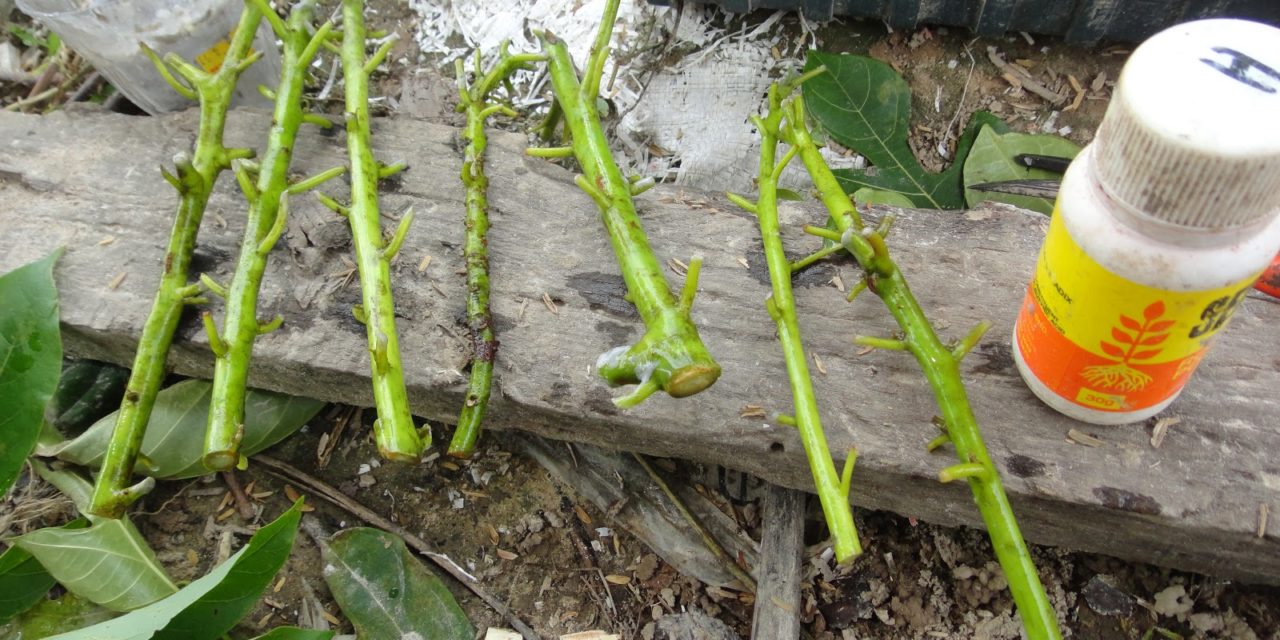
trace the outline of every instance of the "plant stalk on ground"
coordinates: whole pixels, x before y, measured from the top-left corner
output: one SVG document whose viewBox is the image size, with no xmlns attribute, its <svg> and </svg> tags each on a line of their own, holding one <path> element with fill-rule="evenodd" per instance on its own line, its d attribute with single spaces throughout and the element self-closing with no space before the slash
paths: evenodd
<svg viewBox="0 0 1280 640">
<path fill-rule="evenodd" d="M 491 90 L 517 70 L 532 62 L 544 60 L 545 56 L 534 54 L 509 54 L 504 42 L 498 63 L 487 73 L 482 72 L 479 51 L 475 57 L 475 76 L 469 84 L 462 60 L 455 61 L 460 100 L 459 109 L 467 114 L 463 138 L 466 142 L 461 178 L 466 190 L 466 237 L 464 251 L 467 275 L 467 314 L 472 343 L 470 379 L 456 430 L 448 448 L 448 455 L 464 458 L 470 456 L 481 432 L 481 426 L 491 391 L 493 366 L 498 346 L 493 330 L 489 299 L 490 294 L 487 244 L 487 234 L 489 227 L 487 194 L 488 178 L 484 171 L 487 138 L 484 127 L 488 117 L 499 113 L 514 117 L 516 113 L 504 105 L 490 105 L 486 101 Z"/>
<path fill-rule="evenodd" d="M 345 168 L 328 171 L 290 186 L 288 174 L 297 132 L 304 120 L 302 94 L 310 61 L 329 35 L 332 24 L 326 23 L 313 36 L 308 33 L 315 0 L 305 0 L 293 9 L 286 25 L 262 0 L 251 0 L 269 21 L 283 45 L 282 74 L 274 94 L 275 108 L 266 147 L 257 168 L 241 161 L 235 168 L 248 204 L 245 232 L 235 273 L 228 287 L 212 286 L 211 290 L 225 292 L 226 306 L 223 330 L 218 332 L 208 311 L 204 315 L 210 344 L 215 354 L 215 366 L 203 461 L 207 468 L 226 471 L 237 465 L 241 440 L 244 434 L 246 386 L 253 346 L 257 336 L 279 327 L 281 317 L 262 324 L 257 317 L 258 294 L 269 254 L 285 228 L 288 197 L 343 172 Z M 312 119 L 327 125 L 328 120 Z"/>
<path fill-rule="evenodd" d="M 996 470 L 988 454 L 961 378 L 959 363 L 983 335 L 988 325 L 983 322 L 953 346 L 944 345 L 908 287 L 907 281 L 890 256 L 884 239 L 892 220 L 887 218 L 874 228 L 865 226 L 859 213 L 830 170 L 807 129 L 803 99 L 797 95 L 784 104 L 785 115 L 781 130 L 782 138 L 802 160 L 834 224 L 836 230 L 808 227 L 806 231 L 840 243 L 855 257 L 864 270 L 864 280 L 854 291 L 870 290 L 881 298 L 903 331 L 903 338 L 856 338 L 861 345 L 910 352 L 920 364 L 934 394 L 941 413 L 944 433 L 929 444 L 929 451 L 950 441 L 955 447 L 959 463 L 941 470 L 939 481 L 967 480 L 986 526 L 998 560 L 1003 569 L 1028 638 L 1033 640 L 1060 639 L 1056 615 L 1051 607 Z"/>
<path fill-rule="evenodd" d="M 541 35 L 553 90 L 572 143 L 572 148 L 530 150 L 531 154 L 550 157 L 574 155 L 583 172 L 575 181 L 597 204 L 619 263 L 628 293 L 627 297 L 636 307 L 647 329 L 644 335 L 635 345 L 620 347 L 602 355 L 596 368 L 611 385 L 639 384 L 631 393 L 613 401 L 623 408 L 635 406 L 660 389 L 675 397 L 685 397 L 706 389 L 716 381 L 722 371 L 706 349 L 690 316 L 702 258 L 692 258 L 679 300 L 673 296 L 636 213 L 633 196 L 652 185 L 651 181 L 630 182 L 623 177 L 611 154 L 595 104 L 618 6 L 618 0 L 609 0 L 581 84 L 566 45 L 550 33 Z"/>
<path fill-rule="evenodd" d="M 854 523 L 848 495 L 856 450 L 849 450 L 843 474 L 837 474 L 824 433 L 800 332 L 791 282 L 793 273 L 805 265 L 793 266 L 786 256 L 781 238 L 777 207 L 778 178 L 795 155 L 790 151 L 779 161 L 776 157 L 780 126 L 783 119 L 782 98 L 808 77 L 802 76 L 791 83 L 770 86 L 770 112 L 764 117 L 753 116 L 753 122 L 763 138 L 757 183 L 760 192 L 755 203 L 731 193 L 730 198 L 757 217 L 773 292 L 765 303 L 767 311 L 776 324 L 792 392 L 794 412 L 792 421 L 799 432 L 813 476 L 826 521 L 834 542 L 836 562 L 846 563 L 861 554 L 862 550 Z"/>
<path fill-rule="evenodd" d="M 366 57 L 366 37 L 362 0 L 342 0 L 342 43 L 340 51 L 345 89 L 345 115 L 351 189 L 350 205 L 344 206 L 329 198 L 321 196 L 326 205 L 347 218 L 351 229 L 362 293 L 362 304 L 353 310 L 356 318 L 366 326 L 375 404 L 378 416 L 374 423 L 375 441 L 381 456 L 392 461 L 416 462 L 430 441 L 430 429 L 416 430 L 409 410 L 395 320 L 395 312 L 390 280 L 390 263 L 402 245 L 413 217 L 411 209 L 404 214 L 391 240 L 384 240 L 377 199 L 378 181 L 404 169 L 403 165 L 380 165 L 372 155 L 368 90 L 369 76 L 386 56 L 396 39 L 390 38 L 370 57 Z"/>
<path fill-rule="evenodd" d="M 175 158 L 176 176 L 162 170 L 166 179 L 177 190 L 180 199 L 172 233 L 164 259 L 160 284 L 142 333 L 118 418 L 95 486 L 90 508 L 94 514 L 116 518 L 155 484 L 151 477 L 129 486 L 155 399 L 166 374 L 167 354 L 185 305 L 203 301 L 198 284 L 188 284 L 188 270 L 205 206 L 218 174 L 236 160 L 252 157 L 252 150 L 226 148 L 223 144 L 225 117 L 238 77 L 260 55 L 249 50 L 262 15 L 257 5 L 249 4 L 243 12 L 220 68 L 208 74 L 172 53 L 162 61 L 145 47 L 161 75 L 180 93 L 200 102 L 200 124 L 193 155 L 180 154 Z"/>
</svg>

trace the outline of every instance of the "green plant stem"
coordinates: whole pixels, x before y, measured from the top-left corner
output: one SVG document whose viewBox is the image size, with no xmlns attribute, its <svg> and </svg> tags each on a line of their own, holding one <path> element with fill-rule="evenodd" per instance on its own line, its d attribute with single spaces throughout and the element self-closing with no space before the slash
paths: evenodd
<svg viewBox="0 0 1280 640">
<path fill-rule="evenodd" d="M 587 69 L 598 74 L 580 83 L 566 45 L 549 33 L 541 36 L 552 86 L 572 142 L 573 152 L 583 172 L 576 182 L 597 203 L 628 289 L 628 298 L 636 307 L 646 327 L 645 335 L 634 345 L 619 348 L 602 355 L 597 367 L 601 376 L 612 385 L 639 384 L 633 392 L 614 401 L 619 407 L 634 407 L 660 388 L 673 397 L 685 397 L 706 389 L 718 379 L 721 369 L 711 357 L 691 320 L 690 306 L 696 287 L 696 269 L 691 265 L 680 304 L 672 294 L 659 263 L 653 253 L 635 209 L 630 183 L 623 177 L 612 156 L 600 120 L 592 87 L 599 87 L 599 72 L 608 53 L 607 43 L 619 1 L 609 1 Z M 700 257 L 692 261 L 700 265 Z"/>
<path fill-rule="evenodd" d="M 170 240 L 165 254 L 160 285 L 141 335 L 131 374 L 91 500 L 90 512 L 101 516 L 117 518 L 155 483 L 150 477 L 129 487 L 138 459 L 138 453 L 154 403 L 166 373 L 166 359 L 176 329 L 185 305 L 201 301 L 199 285 L 188 284 L 188 270 L 205 206 L 218 174 L 235 160 L 253 156 L 250 150 L 228 149 L 222 144 L 225 118 L 237 79 L 243 70 L 259 56 L 249 50 L 262 14 L 254 4 L 245 7 L 221 67 L 211 75 L 171 54 L 163 63 L 149 50 L 145 50 L 169 82 L 186 95 L 197 95 L 200 105 L 200 123 L 193 155 L 175 157 L 176 175 L 165 173 L 166 179 L 177 189 L 180 199 Z M 182 85 L 171 75 L 165 63 L 188 84 Z"/>
<path fill-rule="evenodd" d="M 275 104 L 272 124 L 258 170 L 256 186 L 244 190 L 248 205 L 245 231 L 235 273 L 225 294 L 226 308 L 222 334 L 210 332 L 210 343 L 222 347 L 215 350 L 215 365 L 203 461 L 211 470 L 230 470 L 237 464 L 243 430 L 247 380 L 254 341 L 274 323 L 264 324 L 257 319 L 258 294 L 270 251 L 279 237 L 287 215 L 288 174 L 297 132 L 303 121 L 302 94 L 310 61 L 319 46 L 308 32 L 314 5 L 314 1 L 303 1 L 293 9 L 286 26 L 277 19 L 271 22 L 283 44 L 282 76 L 274 93 Z M 329 28 L 328 24 L 315 33 L 314 38 L 328 38 Z M 259 6 L 264 15 L 272 9 Z"/>
<path fill-rule="evenodd" d="M 846 563 L 860 555 L 862 550 L 852 515 L 847 483 L 838 475 L 827 444 L 811 379 L 798 322 L 791 281 L 795 271 L 804 266 L 794 267 L 787 258 L 782 244 L 777 207 L 777 178 L 792 156 L 788 155 L 782 162 L 775 162 L 780 123 L 783 117 L 780 97 L 790 90 L 773 85 L 770 91 L 770 111 L 766 117 L 754 119 L 762 140 L 758 179 L 759 196 L 749 209 L 756 213 L 773 292 L 765 304 L 770 316 L 775 321 L 793 397 L 794 413 L 793 419 L 801 438 L 832 539 L 837 562 Z M 850 472 L 854 452 L 850 452 L 846 471 Z"/>
<path fill-rule="evenodd" d="M 498 63 L 486 74 L 481 73 L 479 52 L 475 56 L 476 74 L 473 84 L 468 84 L 462 61 L 458 60 L 456 64 L 460 98 L 459 109 L 466 113 L 466 125 L 462 134 L 466 144 L 461 176 L 466 192 L 466 236 L 464 250 L 467 278 L 467 314 L 472 343 L 469 383 L 456 429 L 448 449 L 449 456 L 465 458 L 470 456 L 478 439 L 491 391 L 493 367 L 498 345 L 492 325 L 487 246 L 487 234 L 489 227 L 487 195 L 488 179 L 484 169 L 487 140 L 485 124 L 489 116 L 498 113 L 514 116 L 515 112 L 505 106 L 486 104 L 489 92 L 518 69 L 544 57 L 533 54 L 509 55 L 504 42 Z"/>
<path fill-rule="evenodd" d="M 949 440 L 954 444 L 960 464 L 941 472 L 940 480 L 963 478 L 967 480 L 985 524 L 998 560 L 1002 566 L 1028 638 L 1035 640 L 1057 639 L 1061 637 L 1056 616 L 1049 602 L 1006 496 L 998 473 L 989 457 L 960 375 L 959 358 L 941 341 L 908 287 L 907 281 L 888 253 L 881 231 L 865 227 L 853 203 L 840 187 L 811 137 L 806 124 L 802 98 L 796 96 L 791 99 L 783 130 L 783 140 L 796 148 L 837 228 L 842 234 L 842 242 L 864 268 L 869 289 L 881 298 L 905 334 L 901 341 L 920 364 L 935 396 Z"/>
<path fill-rule="evenodd" d="M 345 89 L 345 115 L 351 189 L 351 205 L 337 208 L 349 219 L 362 293 L 362 305 L 357 316 L 366 325 L 377 419 L 374 424 L 375 441 L 381 456 L 392 461 L 416 462 L 430 441 L 430 430 L 417 431 L 409 410 L 397 334 L 390 278 L 390 261 L 403 238 L 413 214 L 406 212 L 390 244 L 385 240 L 380 222 L 377 194 L 379 179 L 394 173 L 397 166 L 381 167 L 372 154 L 368 97 L 368 77 L 388 49 L 389 42 L 371 57 L 365 57 L 366 38 L 362 0 L 342 0 L 343 37 L 340 51 Z"/>
</svg>

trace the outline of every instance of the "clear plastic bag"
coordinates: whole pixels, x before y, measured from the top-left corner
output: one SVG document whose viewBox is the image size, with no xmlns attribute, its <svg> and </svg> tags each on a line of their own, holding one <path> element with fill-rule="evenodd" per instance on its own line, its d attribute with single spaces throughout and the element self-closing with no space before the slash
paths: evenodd
<svg viewBox="0 0 1280 640">
<path fill-rule="evenodd" d="M 167 85 L 140 49 L 139 43 L 145 43 L 162 56 L 172 52 L 207 71 L 216 70 L 221 63 L 244 5 L 242 0 L 18 0 L 19 8 L 57 33 L 67 45 L 92 63 L 96 69 L 138 106 L 153 115 L 187 108 L 193 104 Z M 264 55 L 242 74 L 232 105 L 271 106 L 257 91 L 258 85 L 274 86 L 279 77 L 280 57 L 269 25 L 264 19 L 255 37 L 253 48 Z"/>
</svg>

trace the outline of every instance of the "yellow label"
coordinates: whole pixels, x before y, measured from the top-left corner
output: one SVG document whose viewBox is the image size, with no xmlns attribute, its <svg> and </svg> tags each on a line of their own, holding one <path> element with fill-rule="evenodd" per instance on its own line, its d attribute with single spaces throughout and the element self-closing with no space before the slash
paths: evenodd
<svg viewBox="0 0 1280 640">
<path fill-rule="evenodd" d="M 196 56 L 195 61 L 202 69 L 208 73 L 214 73 L 219 70 L 225 58 L 230 46 L 228 39 L 222 39 L 200 54 Z"/>
<path fill-rule="evenodd" d="M 1021 309 L 1014 334 L 1025 362 L 1038 380 L 1058 395 L 1086 407 L 1108 411 L 1134 411 L 1153 406 L 1172 396 L 1184 385 L 1207 350 L 1210 339 L 1225 326 L 1257 275 L 1220 289 L 1185 292 L 1162 290 L 1129 281 L 1106 270 L 1083 251 L 1071 236 L 1056 208 L 1034 275 Z"/>
</svg>

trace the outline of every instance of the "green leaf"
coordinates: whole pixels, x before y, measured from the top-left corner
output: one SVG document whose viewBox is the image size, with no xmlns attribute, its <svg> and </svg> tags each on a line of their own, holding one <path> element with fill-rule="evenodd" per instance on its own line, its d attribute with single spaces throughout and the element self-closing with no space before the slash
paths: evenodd
<svg viewBox="0 0 1280 640">
<path fill-rule="evenodd" d="M 55 637 L 61 640 L 212 640 L 229 631 L 254 605 L 287 558 L 291 550 L 301 513 L 302 500 L 278 518 L 259 530 L 244 547 L 214 570 L 167 598 L 109 621 Z"/>
<path fill-rule="evenodd" d="M 964 164 L 964 179 L 966 204 L 972 207 L 984 201 L 994 201 L 1007 203 L 1048 215 L 1052 213 L 1054 202 L 1050 199 L 993 192 L 977 191 L 967 188 L 971 185 L 1012 180 L 1061 178 L 1060 174 L 1040 169 L 1030 169 L 1015 162 L 1014 157 L 1020 154 L 1034 154 L 1073 158 L 1080 152 L 1080 147 L 1066 139 L 1052 135 L 1038 135 L 1015 133 L 999 133 L 985 126 L 980 132 Z"/>
<path fill-rule="evenodd" d="M 42 425 L 44 410 L 57 384 L 61 369 L 62 349 L 59 330 L 58 298 L 53 278 L 53 267 L 61 252 L 60 248 L 41 260 L 16 269 L 0 277 L 0 356 L 0 435 L 0 497 L 7 493 L 34 447 Z"/>
<path fill-rule="evenodd" d="M 852 195 L 854 202 L 859 205 L 866 204 L 873 204 L 884 205 L 908 208 L 914 208 L 916 205 L 906 196 L 900 193 L 869 188 L 862 188 L 855 191 Z"/>
<path fill-rule="evenodd" d="M 178 587 L 172 582 L 139 532 L 128 518 L 113 519 L 88 516 L 88 528 L 44 528 L 13 539 L 13 543 L 36 558 L 47 572 L 68 590 L 94 603 L 114 611 L 127 611 L 150 604 L 176 592 Z M 35 463 L 36 471 L 45 479 L 68 495 L 83 513 L 92 490 L 90 483 L 72 471 L 51 469 L 40 463 Z"/>
<path fill-rule="evenodd" d="M 142 456 L 151 462 L 151 468 L 145 470 L 140 462 L 138 471 L 162 479 L 188 478 L 209 473 L 201 461 L 212 384 L 203 380 L 185 380 L 159 392 L 141 448 Z M 246 399 L 246 420 L 242 451 L 245 456 L 264 450 L 294 432 L 314 416 L 325 405 L 322 401 L 250 389 Z M 115 412 L 98 421 L 77 438 L 51 447 L 38 447 L 37 454 L 92 467 L 100 466 L 116 420 Z"/>
<path fill-rule="evenodd" d="M 908 84 L 888 65 L 868 57 L 810 51 L 805 69 L 810 70 L 824 64 L 829 71 L 807 81 L 803 86 L 805 102 L 809 113 L 823 130 L 838 142 L 866 157 L 873 167 L 866 170 L 843 169 L 834 172 L 845 191 L 850 192 L 865 188 L 902 193 L 917 207 L 939 209 L 964 207 L 961 173 L 966 155 L 982 123 L 1003 128 L 1003 123 L 991 113 L 975 112 L 957 144 L 955 160 L 947 170 L 934 175 L 922 168 L 908 145 L 911 109 L 911 94 Z"/>
<path fill-rule="evenodd" d="M 801 201 L 805 200 L 805 197 L 799 193 L 793 190 L 780 187 L 776 189 L 776 195 L 779 200 L 794 201 Z"/>
<path fill-rule="evenodd" d="M 409 552 L 401 539 L 393 534 L 370 528 L 352 528 L 338 533 L 322 548 L 325 580 L 344 614 L 354 624 L 358 638 L 429 638 L 435 640 L 469 640 L 476 635 L 464 613 L 441 581 Z"/>
<path fill-rule="evenodd" d="M 33 607 L 6 624 L 0 624 L 0 640 L 37 640 L 96 624 L 117 615 L 69 592 L 56 599 L 43 599 Z"/>
<path fill-rule="evenodd" d="M 34 557 L 19 547 L 11 545 L 0 557 L 0 622 L 6 621 L 36 605 L 45 595 L 53 585 L 55 581 Z"/>
<path fill-rule="evenodd" d="M 333 637 L 336 633 L 327 630 L 323 631 L 319 630 L 303 629 L 296 627 L 287 626 L 274 628 L 266 634 L 254 638 L 254 640 L 328 640 Z"/>
</svg>

